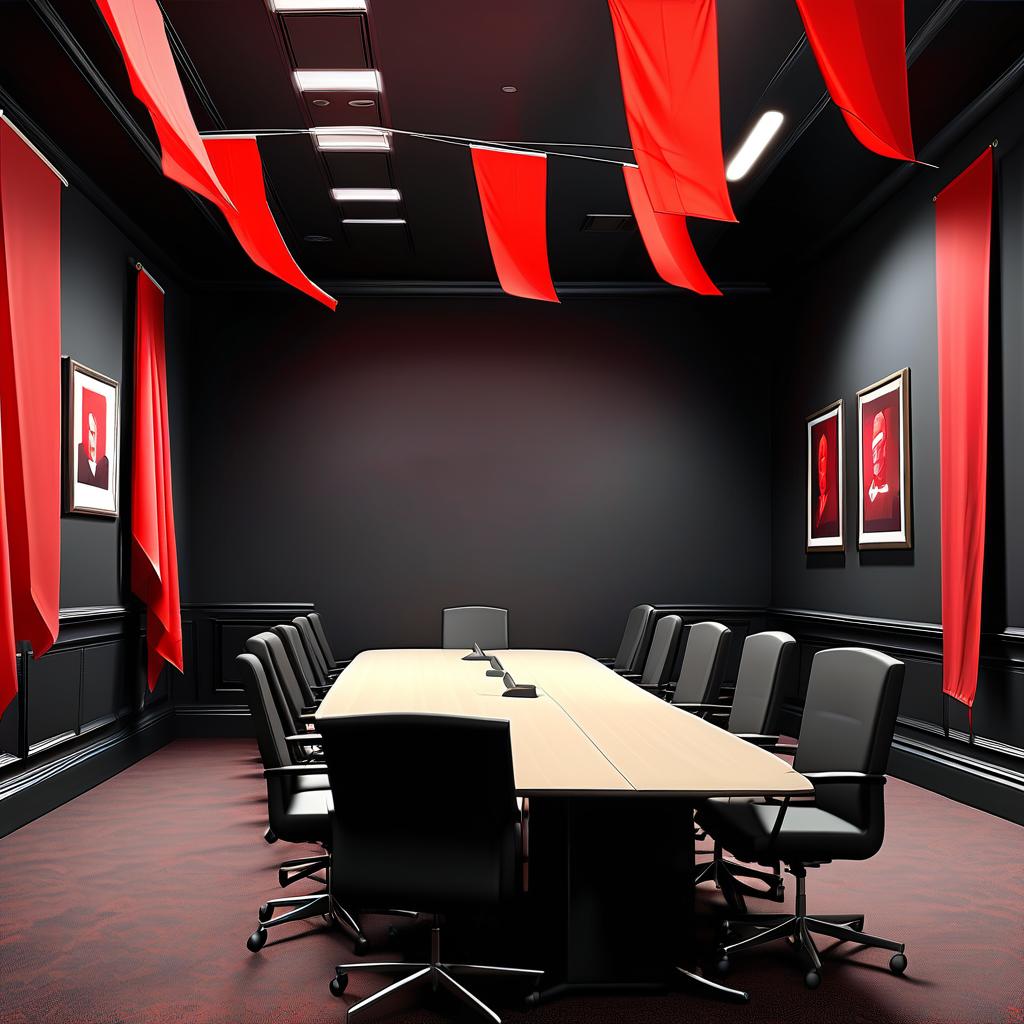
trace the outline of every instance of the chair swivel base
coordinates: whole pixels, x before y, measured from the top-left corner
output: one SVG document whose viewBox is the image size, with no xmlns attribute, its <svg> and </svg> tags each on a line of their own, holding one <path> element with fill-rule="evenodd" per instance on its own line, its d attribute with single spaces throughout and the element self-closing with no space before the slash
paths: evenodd
<svg viewBox="0 0 1024 1024">
<path fill-rule="evenodd" d="M 461 1002 L 496 1024 L 500 1024 L 500 1017 L 457 980 L 456 975 L 468 975 L 480 977 L 498 977 L 530 980 L 538 986 L 544 971 L 496 966 L 441 963 L 440 958 L 440 937 L 438 925 L 435 920 L 431 937 L 431 958 L 429 963 L 384 962 L 370 963 L 366 962 L 339 964 L 336 968 L 336 975 L 330 984 L 330 992 L 339 998 L 347 988 L 349 971 L 364 970 L 383 973 L 387 972 L 410 973 L 375 993 L 355 1003 L 347 1009 L 346 1021 L 360 1016 L 367 1010 L 384 1002 L 402 990 L 420 982 L 428 982 L 434 992 L 444 990 Z"/>
<path fill-rule="evenodd" d="M 728 905 L 735 913 L 746 914 L 745 895 L 781 903 L 784 899 L 784 880 L 777 872 L 759 870 L 745 864 L 724 858 L 720 847 L 716 844 L 712 860 L 694 865 L 694 886 L 712 880 L 721 891 Z M 742 879 L 755 879 L 766 884 L 766 888 L 760 888 L 752 885 Z"/>
</svg>

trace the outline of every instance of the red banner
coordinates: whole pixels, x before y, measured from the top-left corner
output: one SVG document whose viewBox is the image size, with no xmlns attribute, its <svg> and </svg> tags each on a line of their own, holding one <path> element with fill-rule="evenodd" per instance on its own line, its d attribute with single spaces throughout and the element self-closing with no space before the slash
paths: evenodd
<svg viewBox="0 0 1024 1024">
<path fill-rule="evenodd" d="M 944 692 L 971 708 L 975 698 L 978 678 L 986 508 L 989 293 L 993 174 L 992 149 L 988 149 L 936 197 L 936 262 L 941 494 L 941 559 Z"/>
<path fill-rule="evenodd" d="M 686 218 L 678 215 L 657 213 L 652 207 L 642 175 L 637 167 L 625 166 L 623 170 L 630 202 L 647 251 L 658 274 L 667 283 L 705 295 L 722 295 L 705 271 L 694 248 L 687 229 Z"/>
<path fill-rule="evenodd" d="M 223 207 L 223 212 L 240 243 L 255 264 L 334 310 L 338 302 L 310 281 L 296 264 L 283 239 L 267 203 L 263 169 L 256 139 L 251 137 L 205 139 L 205 148 L 218 177 L 232 198 L 234 207 Z"/>
<path fill-rule="evenodd" d="M 59 623 L 61 482 L 60 181 L 8 124 L 0 122 L 0 420 L 14 634 L 29 641 L 37 658 L 47 651 L 57 636 Z M 1 641 L 5 628 L 0 621 L 0 661 L 5 658 Z"/>
<path fill-rule="evenodd" d="M 883 156 L 910 161 L 915 161 L 909 109 L 903 0 L 797 0 L 807 36 L 833 102 L 839 107 L 851 131 L 865 147 Z"/>
<path fill-rule="evenodd" d="M 473 146 L 471 150 L 473 165 L 489 246 L 501 287 L 506 293 L 525 298 L 558 302 L 549 271 L 546 237 L 546 188 L 547 160 L 543 154 L 485 148 Z"/>
<path fill-rule="evenodd" d="M 17 694 L 18 686 L 17 665 L 10 569 L 8 550 L 9 540 L 7 528 L 3 483 L 3 473 L 0 471 L 0 719 Z M 2 433 L 0 433 L 0 454 L 2 454 Z"/>
<path fill-rule="evenodd" d="M 132 484 L 132 540 L 131 571 L 132 591 L 147 605 L 148 686 L 152 692 L 165 661 L 183 672 L 179 585 L 173 509 L 166 381 L 163 293 L 141 269 L 137 277 L 134 415 Z"/>
<path fill-rule="evenodd" d="M 654 209 L 659 212 L 735 222 L 727 187 L 721 138 L 716 0 L 608 0 L 614 30 L 627 122 L 634 153 Z"/>
</svg>

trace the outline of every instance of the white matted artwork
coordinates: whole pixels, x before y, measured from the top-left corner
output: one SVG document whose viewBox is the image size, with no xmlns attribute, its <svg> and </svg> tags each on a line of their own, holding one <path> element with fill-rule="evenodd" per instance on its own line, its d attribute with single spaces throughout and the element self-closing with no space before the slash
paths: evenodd
<svg viewBox="0 0 1024 1024">
<path fill-rule="evenodd" d="M 87 367 L 73 359 L 65 356 L 65 511 L 69 513 L 114 517 L 118 515 L 119 440 L 119 387 L 117 382 Z"/>
</svg>

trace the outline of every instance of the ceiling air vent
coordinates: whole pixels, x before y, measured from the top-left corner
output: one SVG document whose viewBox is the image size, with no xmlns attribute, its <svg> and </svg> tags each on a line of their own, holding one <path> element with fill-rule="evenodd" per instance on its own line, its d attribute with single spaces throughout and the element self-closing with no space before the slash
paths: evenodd
<svg viewBox="0 0 1024 1024">
<path fill-rule="evenodd" d="M 634 230 L 635 226 L 634 218 L 630 215 L 624 214 L 589 214 L 584 218 L 580 230 L 587 232 L 630 232 Z"/>
</svg>

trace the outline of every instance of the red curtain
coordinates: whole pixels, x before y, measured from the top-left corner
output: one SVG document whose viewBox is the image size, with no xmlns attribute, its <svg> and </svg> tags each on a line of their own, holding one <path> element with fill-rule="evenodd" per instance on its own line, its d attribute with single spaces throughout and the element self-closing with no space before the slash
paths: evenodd
<svg viewBox="0 0 1024 1024">
<path fill-rule="evenodd" d="M 936 205 L 937 288 L 941 498 L 941 558 L 944 692 L 971 708 L 975 698 L 978 676 L 986 507 L 989 287 L 993 168 L 992 152 L 991 147 L 937 196 Z"/>
<path fill-rule="evenodd" d="M 7 527 L 3 485 L 3 475 L 0 471 L 0 719 L 16 696 L 18 688 L 17 665 L 8 545 L 9 541 Z M 0 448 L 2 448 L 2 436 L 0 436 Z"/>
<path fill-rule="evenodd" d="M 56 176 L 6 123 L 0 122 L 0 421 L 14 635 L 29 641 L 37 658 L 47 651 L 57 636 L 59 623 L 61 479 L 60 183 Z M 0 660 L 6 661 L 5 642 L 6 627 L 0 618 Z"/>
<path fill-rule="evenodd" d="M 141 269 L 137 277 L 134 418 L 132 482 L 132 537 L 131 570 L 132 591 L 147 605 L 148 685 L 152 692 L 165 661 L 183 672 L 179 586 L 173 510 L 165 362 L 164 317 L 163 293 Z"/>
<path fill-rule="evenodd" d="M 642 175 L 637 167 L 625 166 L 623 170 L 630 202 L 647 251 L 660 277 L 670 284 L 706 295 L 721 295 L 701 264 L 688 233 L 685 216 L 658 213 L 652 207 Z"/>
<path fill-rule="evenodd" d="M 721 138 L 716 0 L 609 0 L 627 121 L 635 157 L 655 211 L 735 222 L 726 182 Z"/>
<path fill-rule="evenodd" d="M 334 310 L 338 302 L 309 280 L 294 261 L 282 237 L 267 203 L 262 164 L 256 139 L 251 137 L 205 139 L 205 148 L 218 177 L 232 198 L 234 206 L 221 208 L 237 238 L 255 264 Z"/>
<path fill-rule="evenodd" d="M 883 156 L 911 161 L 915 160 L 909 109 L 903 0 L 797 0 L 807 36 L 833 101 L 840 109 L 851 131 L 865 147 Z"/>
<path fill-rule="evenodd" d="M 475 147 L 471 148 L 474 171 L 488 240 L 499 282 L 506 293 L 525 298 L 558 302 L 549 271 L 546 240 L 546 188 L 547 160 L 543 154 Z"/>
</svg>

